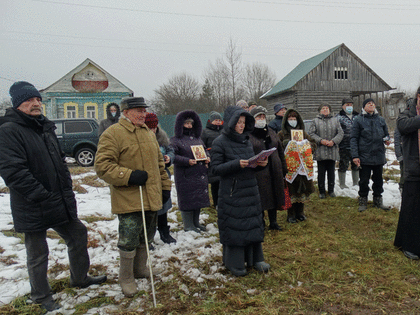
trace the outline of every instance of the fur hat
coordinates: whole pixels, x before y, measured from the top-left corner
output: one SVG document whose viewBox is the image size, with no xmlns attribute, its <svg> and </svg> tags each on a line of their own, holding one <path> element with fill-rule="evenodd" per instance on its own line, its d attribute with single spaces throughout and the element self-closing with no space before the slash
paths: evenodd
<svg viewBox="0 0 420 315">
<path fill-rule="evenodd" d="M 143 97 L 126 97 L 128 98 L 124 98 L 121 102 L 120 110 L 122 111 L 134 108 L 136 108 L 140 107 L 141 108 L 146 108 L 150 106 L 146 105 L 145 101 Z"/>
<path fill-rule="evenodd" d="M 240 100 L 236 103 L 236 107 L 237 106 L 244 108 L 248 108 L 249 107 L 247 102 L 244 100 Z"/>
<path fill-rule="evenodd" d="M 157 128 L 158 124 L 158 118 L 156 114 L 154 113 L 147 113 L 145 119 L 145 124 L 149 127 L 147 128 L 152 129 Z"/>
<path fill-rule="evenodd" d="M 367 103 L 371 102 L 375 103 L 376 106 L 376 104 L 374 100 L 371 98 L 367 98 L 369 99 L 365 99 L 362 104 L 362 108 L 364 108 L 365 107 Z"/>
<path fill-rule="evenodd" d="M 342 106 L 347 103 L 349 103 L 353 104 L 354 103 L 352 99 L 350 98 L 343 98 L 342 101 Z"/>
<path fill-rule="evenodd" d="M 18 81 L 20 82 L 16 82 L 10 87 L 9 92 L 10 95 L 12 100 L 12 104 L 14 108 L 18 108 L 22 103 L 34 97 L 38 97 L 42 100 L 41 94 L 39 92 L 32 84 L 25 81 Z"/>
<path fill-rule="evenodd" d="M 209 117 L 210 122 L 212 122 L 217 119 L 222 120 L 222 118 L 221 114 L 215 111 L 211 111 Z"/>
<path fill-rule="evenodd" d="M 254 108 L 253 108 L 250 113 L 255 119 L 258 115 L 262 114 L 266 115 L 267 114 L 267 110 L 263 107 L 262 106 L 258 106 Z"/>
<path fill-rule="evenodd" d="M 280 104 L 275 104 L 274 107 L 274 114 L 278 113 L 281 109 L 285 108 L 287 110 L 286 106 L 284 104 L 278 103 Z"/>
<path fill-rule="evenodd" d="M 249 107 L 253 105 L 259 105 L 254 101 L 249 101 L 248 104 Z"/>
</svg>

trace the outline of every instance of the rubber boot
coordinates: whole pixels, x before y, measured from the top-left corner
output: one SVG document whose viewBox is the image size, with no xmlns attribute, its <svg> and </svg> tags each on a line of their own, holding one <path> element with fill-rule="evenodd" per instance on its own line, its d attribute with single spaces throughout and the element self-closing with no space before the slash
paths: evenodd
<svg viewBox="0 0 420 315">
<path fill-rule="evenodd" d="M 363 211 L 367 210 L 367 197 L 360 197 L 359 195 L 359 205 L 358 210 L 359 212 L 363 212 Z"/>
<path fill-rule="evenodd" d="M 272 230 L 282 230 L 280 226 L 278 225 L 277 220 L 277 210 L 275 209 L 271 209 L 267 210 L 267 211 L 269 219 L 269 229 Z"/>
<path fill-rule="evenodd" d="M 150 277 L 150 273 L 149 269 L 147 265 L 147 253 L 145 245 L 141 245 L 141 246 L 137 248 L 135 258 L 134 256 L 133 269 L 134 278 L 138 279 L 143 278 L 148 278 Z"/>
<path fill-rule="evenodd" d="M 176 240 L 170 235 L 169 230 L 170 232 L 170 227 L 168 226 L 164 226 L 166 227 L 160 227 L 159 229 L 160 237 L 163 242 L 167 244 L 176 243 Z"/>
<path fill-rule="evenodd" d="M 122 289 L 124 295 L 128 297 L 133 297 L 138 291 L 136 283 L 134 277 L 133 272 L 133 268 L 134 258 L 136 255 L 136 250 L 132 251 L 124 251 L 120 250 L 120 262 L 119 279 L 119 283 Z"/>
<path fill-rule="evenodd" d="M 304 203 L 300 202 L 299 203 L 295 203 L 296 207 L 295 213 L 296 217 L 297 220 L 301 221 L 305 221 L 307 219 L 305 215 L 304 214 Z"/>
<path fill-rule="evenodd" d="M 193 231 L 199 233 L 201 233 L 201 230 L 197 227 L 194 224 L 194 211 L 181 211 L 182 220 L 184 225 L 184 231 Z"/>
<path fill-rule="evenodd" d="M 359 172 L 357 169 L 356 171 L 352 170 L 352 176 L 353 186 L 357 186 L 359 181 Z"/>
<path fill-rule="evenodd" d="M 233 246 L 223 245 L 224 261 L 226 268 L 230 271 L 232 275 L 237 276 L 244 276 L 248 273 L 245 267 L 245 251 L 244 247 L 240 246 Z"/>
<path fill-rule="evenodd" d="M 295 211 L 296 203 L 293 203 L 291 209 L 290 207 L 287 211 L 287 222 L 292 223 L 297 223 L 296 217 L 295 215 Z"/>
<path fill-rule="evenodd" d="M 383 200 L 381 196 L 374 196 L 373 199 L 374 206 L 381 209 L 386 211 L 390 210 L 390 207 L 386 206 L 383 204 Z"/>
<path fill-rule="evenodd" d="M 349 188 L 345 183 L 346 176 L 346 172 L 338 172 L 339 182 L 339 186 L 341 189 L 348 188 Z"/>
<path fill-rule="evenodd" d="M 202 231 L 206 231 L 206 227 L 205 226 L 200 224 L 199 221 L 200 211 L 202 210 L 198 209 L 200 210 L 194 210 L 193 213 L 193 222 L 195 227 L 200 229 Z"/>
</svg>

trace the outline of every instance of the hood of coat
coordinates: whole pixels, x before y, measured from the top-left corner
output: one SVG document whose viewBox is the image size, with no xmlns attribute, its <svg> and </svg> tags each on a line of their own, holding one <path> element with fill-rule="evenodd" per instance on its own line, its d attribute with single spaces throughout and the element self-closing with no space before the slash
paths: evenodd
<svg viewBox="0 0 420 315">
<path fill-rule="evenodd" d="M 107 118 L 113 121 L 118 121 L 119 118 L 121 114 L 120 109 L 120 107 L 115 103 L 109 103 L 106 108 L 106 110 Z M 117 109 L 116 115 L 114 118 L 111 114 L 110 109 L 111 106 L 115 106 Z"/>
<path fill-rule="evenodd" d="M 327 115 L 319 114 L 317 117 L 321 119 L 328 119 L 333 117 L 334 116 L 330 113 Z"/>
<path fill-rule="evenodd" d="M 297 111 L 293 109 L 289 109 L 285 114 L 282 123 L 282 128 L 283 134 L 291 134 L 290 130 L 293 129 L 300 129 L 304 131 L 305 131 L 305 126 L 303 120 L 301 116 Z M 291 127 L 288 123 L 288 119 L 289 115 L 293 112 L 295 112 L 297 115 L 296 120 L 297 118 L 297 126 L 294 128 Z"/>
<path fill-rule="evenodd" d="M 224 113 L 224 118 L 223 133 L 228 134 L 236 134 L 235 127 L 241 115 L 245 116 L 245 128 L 243 134 L 247 135 L 254 130 L 255 120 L 253 116 L 242 108 L 237 106 L 228 106 Z"/>
<path fill-rule="evenodd" d="M 163 146 L 165 147 L 169 146 L 170 142 L 166 132 L 162 129 L 160 125 L 158 125 L 156 132 L 156 136 L 159 146 Z"/>
<path fill-rule="evenodd" d="M 361 114 L 359 115 L 366 116 L 370 116 L 379 115 L 379 113 L 375 107 L 374 113 L 373 114 L 369 114 L 364 110 L 366 109 L 362 109 Z"/>
<path fill-rule="evenodd" d="M 202 125 L 201 120 L 199 116 L 195 111 L 191 110 L 186 110 L 177 114 L 175 122 L 175 127 L 174 131 L 175 137 L 180 138 L 183 136 L 183 128 L 184 122 L 187 118 L 191 118 L 194 121 L 192 129 L 193 135 L 196 138 L 200 138 L 202 131 Z"/>
<path fill-rule="evenodd" d="M 412 115 L 415 116 L 417 115 L 417 111 L 416 108 L 417 104 L 416 103 L 416 99 L 412 98 L 411 98 L 407 100 L 406 105 L 407 103 L 407 108 Z"/>
<path fill-rule="evenodd" d="M 0 125 L 9 122 L 13 122 L 18 124 L 24 126 L 31 128 L 35 130 L 44 131 L 51 129 L 53 130 L 56 129 L 55 124 L 46 117 L 43 114 L 36 118 L 32 116 L 25 114 L 19 110 L 11 107 L 11 108 L 6 109 L 6 112 L 4 116 L 0 118 Z"/>
</svg>

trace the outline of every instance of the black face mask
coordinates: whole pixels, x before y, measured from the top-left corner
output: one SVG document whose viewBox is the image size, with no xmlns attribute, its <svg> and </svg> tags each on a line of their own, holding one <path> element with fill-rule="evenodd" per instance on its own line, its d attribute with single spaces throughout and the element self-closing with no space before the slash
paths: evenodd
<svg viewBox="0 0 420 315">
<path fill-rule="evenodd" d="M 190 135 L 192 134 L 192 130 L 194 129 L 190 128 L 183 127 L 183 134 L 186 135 Z"/>
</svg>

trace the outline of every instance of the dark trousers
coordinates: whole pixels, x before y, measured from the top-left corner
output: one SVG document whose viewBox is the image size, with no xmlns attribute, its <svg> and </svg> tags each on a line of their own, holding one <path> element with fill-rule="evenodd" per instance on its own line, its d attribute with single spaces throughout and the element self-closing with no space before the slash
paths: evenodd
<svg viewBox="0 0 420 315">
<path fill-rule="evenodd" d="M 383 189 L 383 180 L 382 176 L 383 170 L 383 165 L 361 165 L 361 168 L 359 170 L 359 197 L 367 197 L 369 192 L 369 181 L 372 174 L 372 176 L 373 186 L 372 184 L 373 195 L 380 198 L 384 190 Z"/>
<path fill-rule="evenodd" d="M 220 181 L 216 181 L 212 183 L 211 184 L 211 191 L 213 202 L 214 207 L 216 207 L 218 203 L 218 194 Z"/>
<path fill-rule="evenodd" d="M 232 268 L 241 269 L 245 269 L 245 263 L 249 267 L 255 265 L 255 263 L 264 261 L 263 249 L 262 248 L 262 243 L 253 243 L 246 246 L 237 246 L 223 245 L 223 261 L 225 265 L 228 269 Z"/>
<path fill-rule="evenodd" d="M 355 171 L 359 169 L 357 168 L 356 164 L 352 161 L 351 153 L 351 150 L 349 149 L 340 148 L 339 151 L 340 160 L 339 163 L 338 172 L 346 172 L 349 166 L 350 163 L 351 165 L 351 170 Z"/>
<path fill-rule="evenodd" d="M 31 298 L 36 303 L 43 303 L 52 300 L 52 293 L 48 281 L 47 273 L 48 267 L 48 257 L 49 251 L 46 236 L 46 230 L 39 232 L 25 232 L 25 244 L 27 255 L 27 265 L 31 289 Z M 57 232 L 59 236 L 63 238 L 68 248 L 68 253 L 70 268 L 70 282 L 79 284 L 85 282 L 90 263 L 87 248 L 87 230 L 83 223 L 78 219 L 69 221 L 71 222 L 52 228 Z"/>
<path fill-rule="evenodd" d="M 330 193 L 334 192 L 335 180 L 335 161 L 333 160 L 324 160 L 320 161 L 317 161 L 318 169 L 318 183 L 319 193 L 321 193 L 325 194 L 325 173 L 327 173 L 328 188 L 328 192 Z"/>
</svg>

